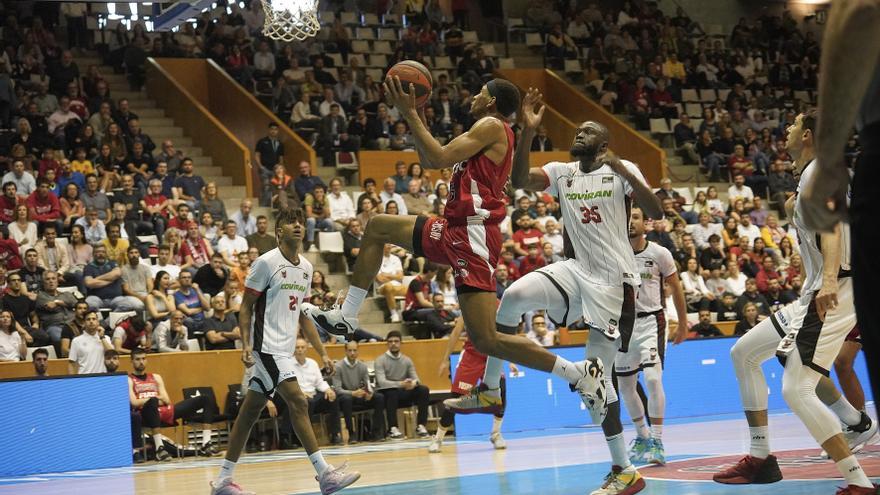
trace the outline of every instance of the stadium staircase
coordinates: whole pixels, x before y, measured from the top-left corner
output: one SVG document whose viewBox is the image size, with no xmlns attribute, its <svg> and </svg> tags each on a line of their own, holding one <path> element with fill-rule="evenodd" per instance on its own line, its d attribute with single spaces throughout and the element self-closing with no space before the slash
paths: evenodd
<svg viewBox="0 0 880 495">
<path fill-rule="evenodd" d="M 111 96 L 116 101 L 127 97 L 132 112 L 138 115 L 144 133 L 150 136 L 160 151 L 163 139 L 172 139 L 176 149 L 194 160 L 196 173 L 204 178 L 206 182 L 216 182 L 229 215 L 237 211 L 242 200 L 251 199 L 254 206 L 251 214 L 274 218 L 271 208 L 259 206 L 258 198 L 247 198 L 246 186 L 234 185 L 231 177 L 223 175 L 222 168 L 216 165 L 216 160 L 221 158 L 212 155 L 209 144 L 196 142 L 188 135 L 186 129 L 176 124 L 154 100 L 150 98 L 146 91 L 131 91 L 125 75 L 114 73 L 112 67 L 103 65 L 97 54 L 87 54 L 76 57 L 77 64 L 82 69 L 91 64 L 96 64 L 109 86 Z M 314 265 L 314 269 L 326 274 L 326 282 L 335 294 L 349 287 L 349 277 L 346 273 L 344 261 L 340 255 L 331 253 L 305 253 L 305 257 Z M 361 326 L 370 332 L 384 337 L 390 330 L 398 330 L 407 335 L 406 325 L 399 323 L 385 323 L 385 304 L 381 297 L 367 299 L 360 317 Z M 327 183 L 333 178 L 350 176 L 351 180 L 344 188 L 354 200 L 360 191 L 357 174 L 352 175 L 350 171 L 321 166 L 320 157 L 312 170 Z M 296 171 L 296 163 L 288 164 L 288 171 L 295 175 Z"/>
<path fill-rule="evenodd" d="M 682 158 L 675 149 L 672 135 L 667 132 L 659 133 L 643 130 L 638 130 L 630 117 L 625 114 L 614 114 L 616 118 L 653 142 L 665 151 L 667 159 L 666 168 L 666 174 L 672 181 L 673 188 L 679 191 L 690 203 L 698 188 L 704 189 L 710 186 L 715 186 L 719 194 L 719 198 L 726 204 L 729 182 L 709 182 L 695 164 L 685 164 Z M 543 44 L 538 45 L 526 43 L 510 42 L 509 47 L 509 54 L 514 63 L 516 68 L 544 68 L 543 49 Z M 569 70 L 555 70 L 556 74 L 562 79 L 589 97 L 584 85 L 578 78 L 580 74 L 573 78 L 576 73 Z M 565 144 L 556 142 L 557 149 L 565 149 Z M 503 53 L 503 45 L 499 45 L 499 53 Z M 656 188 L 660 184 L 651 184 Z"/>
</svg>

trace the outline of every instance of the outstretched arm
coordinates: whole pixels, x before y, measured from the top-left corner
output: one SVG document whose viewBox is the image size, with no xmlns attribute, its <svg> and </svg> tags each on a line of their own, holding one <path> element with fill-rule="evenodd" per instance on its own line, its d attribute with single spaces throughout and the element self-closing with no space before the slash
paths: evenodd
<svg viewBox="0 0 880 495">
<path fill-rule="evenodd" d="M 530 87 L 523 101 L 521 114 L 523 128 L 514 154 L 511 178 L 511 185 L 517 189 L 526 189 L 532 191 L 544 191 L 549 185 L 547 176 L 541 168 L 531 168 L 529 162 L 530 147 L 535 135 L 536 130 L 542 119 L 545 107 L 541 102 L 542 94 L 535 89 Z M 534 109 L 539 105 L 538 111 Z"/>
<path fill-rule="evenodd" d="M 501 122 L 496 119 L 481 119 L 469 130 L 443 146 L 434 138 L 417 113 L 415 101 L 415 92 L 413 84 L 409 86 L 409 93 L 405 92 L 399 79 L 395 77 L 383 83 L 389 101 L 400 113 L 402 118 L 406 120 L 414 137 L 415 145 L 421 159 L 425 161 L 422 167 L 438 169 L 449 167 L 482 151 L 494 143 L 502 141 L 504 136 L 504 128 Z"/>
</svg>

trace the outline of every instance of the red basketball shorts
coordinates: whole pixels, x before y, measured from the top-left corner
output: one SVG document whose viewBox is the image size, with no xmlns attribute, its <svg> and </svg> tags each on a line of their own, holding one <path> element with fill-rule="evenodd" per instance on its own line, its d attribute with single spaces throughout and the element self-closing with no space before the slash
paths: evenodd
<svg viewBox="0 0 880 495">
<path fill-rule="evenodd" d="M 845 338 L 845 341 L 850 341 L 855 342 L 861 344 L 860 330 L 857 324 L 849 333 Z"/>
<path fill-rule="evenodd" d="M 493 274 L 498 262 L 502 245 L 502 237 L 499 226 L 495 224 L 449 225 L 445 218 L 435 217 L 418 217 L 413 237 L 414 252 L 418 256 L 423 256 L 432 262 L 452 266 L 456 288 L 467 287 L 484 291 L 495 292 L 496 286 Z"/>
<path fill-rule="evenodd" d="M 469 394 L 482 378 L 484 374 L 487 359 L 486 355 L 479 353 L 469 342 L 465 346 L 462 352 L 460 361 L 453 377 L 451 391 L 456 394 L 465 395 Z"/>
</svg>

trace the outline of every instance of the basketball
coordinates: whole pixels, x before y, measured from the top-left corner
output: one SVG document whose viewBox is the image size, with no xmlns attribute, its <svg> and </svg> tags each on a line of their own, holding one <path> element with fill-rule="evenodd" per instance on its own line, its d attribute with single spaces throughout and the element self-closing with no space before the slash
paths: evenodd
<svg viewBox="0 0 880 495">
<path fill-rule="evenodd" d="M 418 62 L 409 60 L 405 60 L 394 65 L 386 74 L 386 79 L 395 76 L 399 77 L 404 91 L 409 92 L 409 84 L 413 84 L 415 88 L 416 102 L 417 107 L 423 107 L 429 96 L 432 88 L 432 77 L 430 71 L 422 64 Z"/>
</svg>

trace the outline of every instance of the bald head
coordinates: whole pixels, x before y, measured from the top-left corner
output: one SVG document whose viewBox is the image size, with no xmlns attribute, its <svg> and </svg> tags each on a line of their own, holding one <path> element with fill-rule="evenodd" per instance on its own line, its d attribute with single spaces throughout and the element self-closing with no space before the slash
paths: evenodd
<svg viewBox="0 0 880 495">
<path fill-rule="evenodd" d="M 592 164 L 596 159 L 607 151 L 609 138 L 609 132 L 606 126 L 596 121 L 585 121 L 580 125 L 576 131 L 575 137 L 570 150 L 571 155 L 582 162 Z"/>
</svg>

